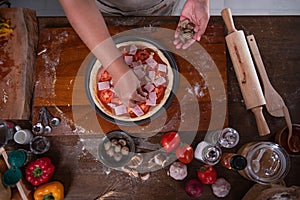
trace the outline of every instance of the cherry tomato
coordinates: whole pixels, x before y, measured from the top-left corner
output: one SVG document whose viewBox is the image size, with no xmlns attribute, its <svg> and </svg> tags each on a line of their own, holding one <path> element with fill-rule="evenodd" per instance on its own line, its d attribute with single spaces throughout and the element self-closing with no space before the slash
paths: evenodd
<svg viewBox="0 0 300 200">
<path fill-rule="evenodd" d="M 169 132 L 163 135 L 161 139 L 161 144 L 163 147 L 167 152 L 170 152 L 177 148 L 180 142 L 180 137 L 178 133 L 176 132 L 170 131 L 172 132 Z"/>
<path fill-rule="evenodd" d="M 204 184 L 212 184 L 216 181 L 217 177 L 217 173 L 213 166 L 207 165 L 203 165 L 205 166 L 201 166 L 197 173 L 198 179 Z"/>
<path fill-rule="evenodd" d="M 105 70 L 104 72 L 100 74 L 100 72 L 98 76 L 98 81 L 102 82 L 106 81 L 110 81 L 111 79 L 111 75 Z"/>
<path fill-rule="evenodd" d="M 109 89 L 104 90 L 98 91 L 98 96 L 102 102 L 106 103 L 110 103 L 111 102 L 114 95 L 114 93 Z"/>
<path fill-rule="evenodd" d="M 186 144 L 179 146 L 176 150 L 176 155 L 179 161 L 185 164 L 189 164 L 192 161 L 194 152 L 193 148 L 188 144 Z"/>
<path fill-rule="evenodd" d="M 156 92 L 157 99 L 156 100 L 156 104 L 159 104 L 162 99 L 163 99 L 165 91 L 165 87 L 161 85 L 157 87 L 154 89 L 154 92 Z"/>
</svg>

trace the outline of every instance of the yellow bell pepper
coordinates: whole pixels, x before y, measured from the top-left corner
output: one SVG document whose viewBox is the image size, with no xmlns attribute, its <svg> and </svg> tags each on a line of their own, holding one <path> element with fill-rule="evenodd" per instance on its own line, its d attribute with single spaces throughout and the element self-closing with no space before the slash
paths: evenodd
<svg viewBox="0 0 300 200">
<path fill-rule="evenodd" d="M 57 181 L 53 181 L 53 182 L 46 183 L 41 185 L 38 187 L 37 188 L 34 193 L 34 200 L 63 200 L 64 198 L 64 187 L 61 183 Z"/>
</svg>

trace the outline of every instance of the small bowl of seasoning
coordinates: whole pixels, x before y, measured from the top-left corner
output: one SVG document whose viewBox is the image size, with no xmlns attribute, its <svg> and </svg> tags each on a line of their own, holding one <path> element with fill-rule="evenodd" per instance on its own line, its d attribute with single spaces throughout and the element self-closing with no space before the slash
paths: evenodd
<svg viewBox="0 0 300 200">
<path fill-rule="evenodd" d="M 99 145 L 99 151 L 98 149 L 99 158 L 102 163 L 108 167 L 113 168 L 118 168 L 122 167 L 128 163 L 134 154 L 135 152 L 135 145 L 133 140 L 128 134 L 123 131 L 117 130 L 118 131 L 113 131 L 106 134 L 101 141 Z"/>
<path fill-rule="evenodd" d="M 276 143 L 277 143 L 284 148 L 289 155 L 293 157 L 300 156 L 300 125 L 298 124 L 293 124 L 292 127 L 292 136 L 291 138 L 293 147 L 298 151 L 293 151 L 289 148 L 288 143 L 288 127 L 286 126 L 279 130 L 276 134 L 275 139 Z"/>
</svg>

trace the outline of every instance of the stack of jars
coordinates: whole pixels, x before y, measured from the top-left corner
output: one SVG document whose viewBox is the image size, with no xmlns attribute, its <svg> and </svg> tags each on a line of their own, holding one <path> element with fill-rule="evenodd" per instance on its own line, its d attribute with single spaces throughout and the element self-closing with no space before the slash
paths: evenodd
<svg viewBox="0 0 300 200">
<path fill-rule="evenodd" d="M 233 153 L 222 153 L 222 148 L 233 148 L 238 144 L 239 140 L 239 133 L 235 129 L 231 128 L 226 128 L 222 130 L 211 131 L 207 132 L 207 133 L 203 141 L 198 144 L 195 151 L 195 158 L 201 161 L 206 164 L 214 165 L 220 162 L 221 165 L 229 169 L 242 170 L 247 166 L 247 161 L 244 156 Z"/>
</svg>

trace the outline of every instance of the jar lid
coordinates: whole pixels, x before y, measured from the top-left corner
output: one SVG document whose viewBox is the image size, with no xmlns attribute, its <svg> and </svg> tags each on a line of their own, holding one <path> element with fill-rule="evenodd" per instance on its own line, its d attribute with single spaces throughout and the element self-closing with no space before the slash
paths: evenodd
<svg viewBox="0 0 300 200">
<path fill-rule="evenodd" d="M 247 164 L 247 160 L 244 156 L 240 155 L 234 155 L 230 160 L 230 166 L 234 169 L 238 170 L 242 170 L 246 168 Z"/>
<path fill-rule="evenodd" d="M 2 177 L 2 181 L 3 185 L 8 186 L 13 186 L 17 184 L 21 178 L 22 177 L 22 173 L 20 169 L 16 167 L 11 167 L 11 168 L 5 171 Z"/>
<path fill-rule="evenodd" d="M 282 147 L 275 143 L 269 142 L 258 142 L 254 147 L 247 155 L 247 163 L 248 161 L 247 169 L 251 178 L 257 182 L 265 184 L 272 183 L 280 182 L 287 174 L 289 170 L 290 166 L 290 161 L 288 155 Z"/>
<path fill-rule="evenodd" d="M 212 146 L 208 145 L 210 146 L 205 147 L 204 152 L 204 160 L 205 160 L 211 163 L 212 164 L 216 164 L 221 158 L 222 153 L 221 149 L 217 146 Z"/>
<path fill-rule="evenodd" d="M 13 151 L 9 153 L 8 157 L 8 161 L 11 166 L 15 167 L 19 167 L 23 166 L 27 159 L 27 156 L 24 150 L 13 150 Z"/>
</svg>

